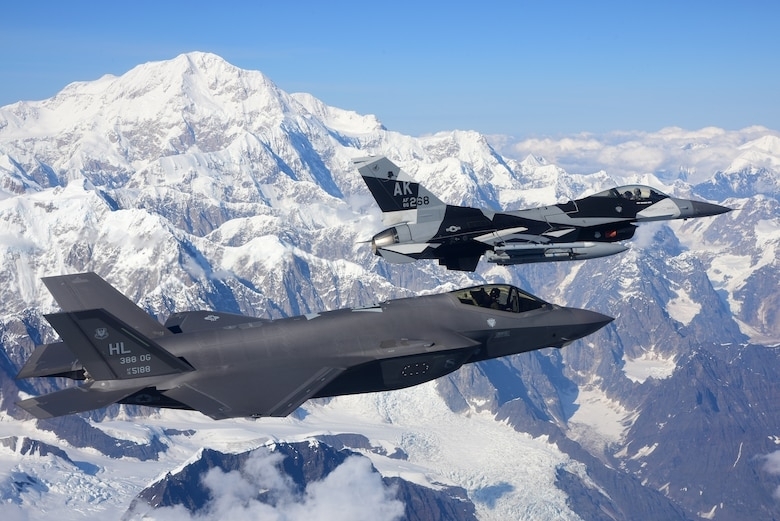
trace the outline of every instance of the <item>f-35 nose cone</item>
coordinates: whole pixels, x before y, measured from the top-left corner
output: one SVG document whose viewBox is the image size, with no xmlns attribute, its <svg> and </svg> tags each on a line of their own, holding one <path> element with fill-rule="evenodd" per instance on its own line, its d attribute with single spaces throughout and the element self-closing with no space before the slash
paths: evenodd
<svg viewBox="0 0 780 521">
<path fill-rule="evenodd" d="M 571 313 L 570 330 L 566 336 L 566 341 L 572 341 L 584 337 L 593 333 L 605 326 L 614 320 L 614 318 L 587 309 L 567 308 Z"/>
<path fill-rule="evenodd" d="M 555 307 L 551 312 L 552 322 L 548 326 L 553 332 L 552 337 L 553 341 L 548 345 L 558 347 L 563 347 L 578 339 L 588 336 L 613 321 L 613 318 L 596 312 L 585 309 L 564 307 L 560 308 Z"/>
</svg>

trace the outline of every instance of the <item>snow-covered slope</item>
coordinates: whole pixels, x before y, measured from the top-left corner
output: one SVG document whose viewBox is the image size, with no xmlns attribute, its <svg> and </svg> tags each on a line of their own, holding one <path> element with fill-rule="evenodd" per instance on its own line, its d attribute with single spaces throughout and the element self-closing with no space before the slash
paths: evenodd
<svg viewBox="0 0 780 521">
<path fill-rule="evenodd" d="M 339 434 L 358 434 L 370 440 L 350 447 L 366 455 L 384 477 L 400 477 L 429 488 L 463 487 L 479 519 L 737 518 L 780 515 L 773 494 L 780 481 L 772 469 L 780 426 L 773 413 L 779 390 L 769 380 L 780 364 L 772 347 L 780 344 L 778 305 L 778 150 L 774 131 L 733 143 L 734 154 L 706 156 L 706 145 L 695 149 L 705 165 L 730 157 L 708 175 L 672 177 L 669 169 L 616 172 L 599 168 L 575 175 L 533 152 L 511 157 L 499 154 L 483 135 L 456 130 L 415 139 L 384 128 L 376 118 L 328 106 L 308 94 L 286 94 L 258 71 L 241 70 L 210 54 L 192 52 L 169 61 L 144 64 L 121 76 L 70 85 L 52 99 L 0 107 L 0 342 L 0 440 L 0 491 L 4 515 L 38 519 L 68 507 L 62 519 L 122 515 L 136 495 L 207 448 L 228 452 L 247 451 L 271 442 L 295 442 Z M 547 350 L 465 367 L 448 378 L 407 391 L 309 402 L 291 418 L 213 422 L 198 414 L 115 407 L 83 417 L 34 422 L 12 405 L 16 398 L 69 384 L 63 381 L 13 381 L 13 377 L 35 344 L 57 338 L 41 315 L 57 308 L 39 280 L 44 275 L 95 270 L 160 320 L 175 311 L 204 307 L 272 318 L 451 289 L 487 279 L 517 284 L 551 301 L 593 309 L 617 317 L 609 328 L 562 350 Z M 475 274 L 449 272 L 432 263 L 387 265 L 360 242 L 380 229 L 379 211 L 349 160 L 370 154 L 386 154 L 448 203 L 511 209 L 555 202 L 627 182 L 648 183 L 678 195 L 707 198 L 739 209 L 721 217 L 642 226 L 624 255 L 584 262 L 507 268 L 482 264 Z M 646 136 L 654 148 L 664 140 Z"/>
</svg>

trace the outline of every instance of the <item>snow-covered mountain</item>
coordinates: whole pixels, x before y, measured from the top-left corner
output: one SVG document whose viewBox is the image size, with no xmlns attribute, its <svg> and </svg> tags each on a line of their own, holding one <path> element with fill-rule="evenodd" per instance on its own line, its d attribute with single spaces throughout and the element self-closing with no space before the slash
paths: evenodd
<svg viewBox="0 0 780 521">
<path fill-rule="evenodd" d="M 218 468 L 242 490 L 274 479 L 273 493 L 224 496 L 246 502 L 233 516 L 252 515 L 265 508 L 285 508 L 289 519 L 310 514 L 321 490 L 342 490 L 346 501 L 372 497 L 386 506 L 385 518 L 438 519 L 454 508 L 480 519 L 738 519 L 780 517 L 780 415 L 776 415 L 780 305 L 778 253 L 780 246 L 780 150 L 775 131 L 737 143 L 730 158 L 708 175 L 670 177 L 667 163 L 662 171 L 572 174 L 537 154 L 500 155 L 484 135 L 459 131 L 414 138 L 385 129 L 377 118 L 327 106 L 308 94 L 287 94 L 259 72 L 238 69 L 213 54 L 189 53 L 168 61 L 141 65 L 121 76 L 70 85 L 50 100 L 0 107 L 0 343 L 0 509 L 5 519 L 40 519 L 55 511 L 63 519 L 144 513 L 154 490 L 175 491 L 178 499 L 152 515 L 159 519 L 225 515 L 218 483 L 204 500 L 197 470 L 232 457 L 244 466 Z M 71 384 L 66 381 L 14 381 L 13 376 L 36 344 L 57 338 L 41 315 L 58 308 L 39 281 L 41 276 L 95 270 L 160 320 L 179 310 L 209 308 L 271 318 L 447 290 L 485 280 L 511 282 L 554 302 L 588 308 L 617 317 L 611 326 L 562 350 L 545 350 L 466 367 L 444 379 L 405 391 L 310 401 L 290 418 L 214 422 L 197 413 L 115 407 L 78 417 L 35 422 L 14 406 L 17 397 Z M 364 241 L 380 229 L 379 211 L 349 160 L 370 154 L 386 154 L 448 203 L 510 209 L 560 201 L 626 182 L 644 182 L 681 196 L 704 197 L 738 210 L 715 218 L 642 226 L 626 254 L 579 263 L 504 267 L 481 264 L 476 274 L 449 272 L 433 263 L 396 266 L 373 256 Z M 282 456 L 268 457 L 268 448 L 293 446 L 329 469 L 303 483 Z M 349 487 L 347 477 L 357 473 L 376 487 Z M 259 451 L 273 464 L 259 465 L 249 454 Z M 697 158 L 707 151 L 705 137 L 698 137 Z M 346 448 L 365 459 L 346 458 Z"/>
</svg>

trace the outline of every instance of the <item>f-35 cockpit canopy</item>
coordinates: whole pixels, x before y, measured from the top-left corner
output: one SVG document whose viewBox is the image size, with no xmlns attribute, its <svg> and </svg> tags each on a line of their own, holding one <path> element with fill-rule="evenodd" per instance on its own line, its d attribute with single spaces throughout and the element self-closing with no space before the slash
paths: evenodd
<svg viewBox="0 0 780 521">
<path fill-rule="evenodd" d="M 487 284 L 463 289 L 452 292 L 461 303 L 492 309 L 517 313 L 521 313 L 545 307 L 551 305 L 537 297 L 521 290 L 517 287 L 505 284 Z"/>
</svg>

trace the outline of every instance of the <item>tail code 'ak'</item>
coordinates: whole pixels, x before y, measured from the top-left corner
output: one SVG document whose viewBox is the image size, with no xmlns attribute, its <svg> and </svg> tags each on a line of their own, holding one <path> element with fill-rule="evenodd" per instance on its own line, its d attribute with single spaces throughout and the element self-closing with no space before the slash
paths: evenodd
<svg viewBox="0 0 780 521">
<path fill-rule="evenodd" d="M 423 223 L 433 221 L 439 221 L 443 219 L 447 205 L 424 187 L 415 181 L 405 172 L 385 157 L 369 157 L 352 160 L 383 213 L 383 219 L 386 223 L 393 224 L 401 222 Z"/>
</svg>

